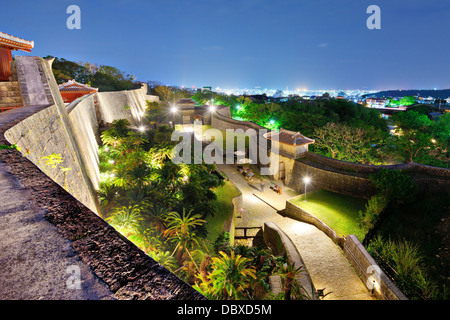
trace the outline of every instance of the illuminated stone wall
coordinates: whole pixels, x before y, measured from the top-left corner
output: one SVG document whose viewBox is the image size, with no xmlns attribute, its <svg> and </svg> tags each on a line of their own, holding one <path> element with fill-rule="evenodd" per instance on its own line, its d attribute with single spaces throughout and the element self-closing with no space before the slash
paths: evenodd
<svg viewBox="0 0 450 320">
<path fill-rule="evenodd" d="M 26 220 L 15 219 L 18 238 L 24 235 L 24 226 L 34 227 L 33 223 L 40 222 L 46 231 L 56 232 L 71 246 L 71 257 L 82 265 L 82 280 L 88 279 L 86 272 L 91 272 L 91 279 L 97 279 L 118 299 L 170 299 L 193 300 L 205 299 L 202 295 L 152 259 L 98 216 L 95 191 L 95 177 L 98 171 L 96 152 L 99 121 L 113 120 L 127 113 L 131 118 L 138 112 L 147 98 L 146 88 L 133 92 L 103 93 L 103 105 L 96 100 L 96 95 L 86 97 L 67 108 L 63 102 L 51 69 L 50 63 L 38 57 L 18 57 L 17 61 L 20 70 L 21 88 L 28 98 L 24 107 L 5 112 L 0 115 L 0 144 L 15 144 L 20 148 L 20 152 L 14 148 L 0 150 L 0 169 L 17 178 L 22 193 L 28 195 L 30 219 Z M 45 263 L 57 261 L 45 269 L 47 278 L 54 279 L 54 273 L 65 275 L 65 261 L 60 252 L 46 245 L 50 238 L 45 238 L 46 233 L 39 233 L 42 238 L 21 243 L 20 259 L 11 264 L 13 268 L 8 271 L 16 284 L 28 276 L 21 271 L 34 261 Z M 52 154 L 60 154 L 63 160 L 55 169 L 48 166 L 44 158 Z M 21 197 L 20 189 L 2 184 L 2 190 L 13 197 Z M 83 281 L 83 290 L 95 292 L 94 283 Z M 41 290 L 55 290 L 53 296 L 56 300 L 65 296 L 54 287 Z M 131 106 L 116 112 L 114 108 L 122 107 L 123 100 Z M 18 203 L 18 208 L 12 208 L 14 217 L 21 208 Z M 30 299 L 42 298 L 38 291 Z M 83 299 L 94 299 L 96 295 L 85 295 Z M 4 219 L 9 228 L 12 220 Z M 107 102 L 117 101 L 108 107 Z M 40 279 L 32 285 L 41 284 Z M 37 246 L 41 249 L 37 251 L 32 249 Z M 126 98 L 114 100 L 116 96 Z M 62 171 L 61 166 L 70 170 Z M 109 292 L 101 293 L 109 296 Z"/>
</svg>

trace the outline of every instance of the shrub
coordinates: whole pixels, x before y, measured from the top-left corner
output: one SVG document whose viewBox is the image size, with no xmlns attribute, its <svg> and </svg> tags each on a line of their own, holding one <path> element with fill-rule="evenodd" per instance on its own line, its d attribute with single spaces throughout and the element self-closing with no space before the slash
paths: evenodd
<svg viewBox="0 0 450 320">
<path fill-rule="evenodd" d="M 410 202 L 414 199 L 417 192 L 417 187 L 411 177 L 398 170 L 383 169 L 378 172 L 370 175 L 370 179 L 373 183 L 379 192 L 386 197 L 390 204 L 395 204 L 399 202 Z"/>
<path fill-rule="evenodd" d="M 437 293 L 437 286 L 429 278 L 423 265 L 423 257 L 420 252 L 418 245 L 407 241 L 395 241 L 390 239 L 386 240 L 380 236 L 376 236 L 370 243 L 367 249 L 370 254 L 382 265 L 387 266 L 392 269 L 391 275 L 400 289 L 411 299 L 433 299 Z"/>
<path fill-rule="evenodd" d="M 387 198 L 382 194 L 377 194 L 369 199 L 365 207 L 364 211 L 359 210 L 359 224 L 361 228 L 363 228 L 366 233 L 371 229 L 372 229 L 377 221 L 379 216 L 387 206 L 388 202 Z"/>
</svg>

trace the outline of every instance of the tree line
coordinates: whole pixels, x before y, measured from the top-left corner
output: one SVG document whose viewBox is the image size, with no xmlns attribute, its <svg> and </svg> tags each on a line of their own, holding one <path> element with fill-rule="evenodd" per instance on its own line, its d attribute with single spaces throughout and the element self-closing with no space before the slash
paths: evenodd
<svg viewBox="0 0 450 320">
<path fill-rule="evenodd" d="M 60 58 L 54 57 L 49 55 L 43 59 L 55 58 L 52 65 L 53 73 L 58 84 L 64 83 L 70 80 L 74 80 L 81 83 L 97 88 L 101 91 L 116 91 L 136 89 L 141 87 L 140 83 L 136 81 L 133 75 L 127 74 L 113 66 L 99 65 L 87 62 L 75 62 Z"/>
</svg>

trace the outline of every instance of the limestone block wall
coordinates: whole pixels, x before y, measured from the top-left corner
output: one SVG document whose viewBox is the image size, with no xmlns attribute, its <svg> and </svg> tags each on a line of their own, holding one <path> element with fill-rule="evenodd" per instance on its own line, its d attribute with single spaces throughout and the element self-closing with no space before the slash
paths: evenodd
<svg viewBox="0 0 450 320">
<path fill-rule="evenodd" d="M 98 190 L 100 177 L 98 151 L 98 147 L 100 142 L 99 133 L 99 123 L 95 106 L 96 100 L 96 94 L 92 94 L 86 97 L 85 97 L 74 106 L 69 106 L 68 111 L 68 119 L 73 130 L 75 139 L 76 141 L 85 165 L 86 172 L 92 185 L 95 190 Z"/>
<path fill-rule="evenodd" d="M 342 161 L 307 152 L 304 157 L 296 160 L 291 160 L 281 157 L 288 164 L 286 167 L 286 184 L 290 187 L 300 192 L 304 192 L 303 176 L 307 176 L 311 177 L 311 183 L 308 187 L 309 190 L 320 188 L 343 194 L 365 198 L 369 198 L 377 191 L 369 178 L 370 174 L 377 172 L 384 168 L 394 170 L 401 170 L 412 178 L 418 187 L 419 192 L 446 193 L 450 194 L 450 169 L 427 166 L 413 163 L 394 165 L 365 165 Z"/>
<path fill-rule="evenodd" d="M 394 283 L 378 266 L 374 259 L 370 255 L 358 239 L 354 235 L 350 235 L 344 238 L 343 249 L 344 254 L 350 262 L 364 283 L 370 282 L 374 287 L 374 293 L 377 298 L 383 300 L 408 300 L 408 298 L 396 287 Z"/>
<path fill-rule="evenodd" d="M 89 182 L 77 155 L 76 147 L 69 138 L 67 133 L 61 123 L 61 118 L 55 105 L 51 105 L 45 109 L 35 114 L 20 122 L 5 132 L 5 138 L 12 144 L 16 144 L 20 149 L 25 157 L 35 164 L 38 168 L 50 177 L 56 182 L 93 211 L 97 213 L 97 208 L 95 194 L 89 186 Z M 62 162 L 55 168 L 47 164 L 44 158 L 54 154 L 61 155 Z M 68 172 L 61 168 L 71 168 Z"/>
<path fill-rule="evenodd" d="M 315 226 L 333 240 L 337 245 L 342 246 L 343 242 L 343 238 L 338 236 L 334 230 L 329 227 L 319 219 L 302 208 L 292 203 L 291 201 L 287 200 L 286 202 L 285 215 L 293 219 L 311 224 Z"/>
<path fill-rule="evenodd" d="M 98 123 L 104 115 L 100 111 L 100 107 L 111 112 L 104 118 L 111 121 L 124 115 L 122 110 L 115 112 L 106 105 L 100 106 L 95 95 L 86 97 L 70 106 L 66 109 L 53 76 L 50 63 L 38 57 L 18 57 L 19 77 L 26 103 L 24 107 L 2 113 L 0 117 L 0 144 L 15 144 L 22 150 L 10 149 L 1 150 L 0 159 L 20 181 L 31 195 L 33 208 L 45 217 L 62 236 L 69 240 L 79 259 L 89 266 L 92 273 L 101 280 L 118 299 L 205 299 L 202 295 L 152 259 L 110 226 L 97 215 L 94 179 L 97 159 L 95 154 L 98 136 Z M 126 101 L 130 106 L 129 113 L 132 117 L 145 103 L 145 99 L 154 99 L 139 88 L 137 92 L 103 93 L 104 102 L 113 101 L 115 97 L 120 101 Z M 52 154 L 60 154 L 63 161 L 55 168 L 48 167 L 44 158 Z M 26 254 L 23 255 L 23 265 L 28 263 Z M 48 257 L 37 257 L 45 262 Z M 16 272 L 25 266 L 19 265 Z M 62 171 L 61 166 L 70 170 Z M 52 256 L 53 251 L 45 253 Z M 23 250 L 28 253 L 26 245 Z M 33 243 L 29 245 L 41 245 Z"/>
<path fill-rule="evenodd" d="M 220 130 L 233 129 L 241 129 L 245 131 L 249 129 L 253 129 L 257 130 L 261 129 L 265 129 L 265 128 L 254 123 L 249 121 L 243 121 L 235 120 L 231 118 L 230 107 L 226 107 L 220 109 L 215 112 L 211 118 L 211 125 L 215 128 Z"/>
<path fill-rule="evenodd" d="M 68 118 L 67 112 L 52 72 L 50 62 L 38 57 L 17 57 L 16 62 L 18 69 L 18 77 L 26 108 L 31 103 L 49 106 L 43 110 L 34 114 L 15 125 L 5 132 L 5 138 L 12 144 L 16 144 L 21 150 L 24 156 L 81 202 L 94 212 L 98 212 L 97 202 L 95 192 L 87 173 L 85 164 Z M 54 155 L 61 156 L 62 163 L 51 165 L 45 158 Z"/>
<path fill-rule="evenodd" d="M 307 163 L 295 160 L 287 161 L 291 165 L 286 167 L 286 185 L 299 192 L 304 192 L 305 185 L 302 179 L 306 176 L 311 177 L 311 181 L 307 188 L 310 191 L 316 189 L 323 189 L 343 194 L 365 198 L 369 198 L 377 191 L 368 177 L 361 176 L 327 170 L 323 168 L 319 168 Z"/>
<path fill-rule="evenodd" d="M 109 92 L 101 92 L 97 93 L 98 102 L 101 116 L 104 123 L 110 123 L 117 119 L 128 119 L 132 124 L 137 125 L 141 124 L 143 119 L 143 113 L 146 107 L 145 101 L 147 100 L 151 102 L 159 102 L 159 97 L 147 94 L 147 84 L 143 84 L 143 86 L 139 89 L 127 91 Z"/>
</svg>

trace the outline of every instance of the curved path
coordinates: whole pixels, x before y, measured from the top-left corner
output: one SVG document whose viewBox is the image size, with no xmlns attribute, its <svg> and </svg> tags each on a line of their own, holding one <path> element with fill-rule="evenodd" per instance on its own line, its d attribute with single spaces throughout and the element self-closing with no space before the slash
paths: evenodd
<svg viewBox="0 0 450 320">
<path fill-rule="evenodd" d="M 234 165 L 217 165 L 218 169 L 226 174 L 230 180 L 239 188 L 243 195 L 243 216 L 236 219 L 236 227 L 250 227 L 263 226 L 264 222 L 274 222 L 289 236 L 296 246 L 304 262 L 316 289 L 324 289 L 325 300 L 370 300 L 374 299 L 369 293 L 366 287 L 345 257 L 342 251 L 329 237 L 312 225 L 281 216 L 278 212 L 284 209 L 286 200 L 298 194 L 285 186 L 281 195 L 274 192 L 270 187 L 271 182 L 266 179 L 263 192 L 259 181 L 250 182 L 239 173 Z"/>
</svg>

